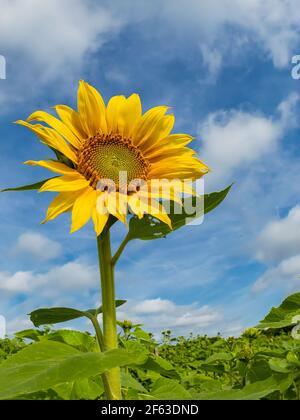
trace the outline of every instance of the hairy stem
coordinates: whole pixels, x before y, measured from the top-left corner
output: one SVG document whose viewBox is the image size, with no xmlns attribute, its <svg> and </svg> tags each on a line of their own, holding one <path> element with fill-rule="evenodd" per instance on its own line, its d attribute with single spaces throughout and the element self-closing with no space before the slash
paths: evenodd
<svg viewBox="0 0 300 420">
<path fill-rule="evenodd" d="M 97 316 L 92 316 L 90 319 L 93 325 L 96 334 L 96 338 L 99 346 L 99 349 L 102 353 L 104 350 L 104 345 L 103 334 L 97 318 Z M 106 372 L 101 375 L 104 387 L 105 392 L 107 396 L 111 395 L 110 385 L 107 377 L 107 373 Z"/>
<path fill-rule="evenodd" d="M 129 234 L 128 233 L 122 242 L 119 248 L 113 257 L 111 261 L 113 267 L 115 266 L 121 255 L 126 246 L 130 240 Z"/>
<path fill-rule="evenodd" d="M 102 300 L 103 316 L 103 346 L 105 351 L 117 348 L 118 345 L 116 317 L 115 296 L 114 273 L 112 262 L 110 238 L 110 234 L 109 230 L 105 230 L 97 239 L 99 260 L 101 279 Z M 106 377 L 109 384 L 109 390 L 107 393 L 107 398 L 111 400 L 117 400 L 121 399 L 120 368 L 113 368 L 106 372 Z"/>
</svg>

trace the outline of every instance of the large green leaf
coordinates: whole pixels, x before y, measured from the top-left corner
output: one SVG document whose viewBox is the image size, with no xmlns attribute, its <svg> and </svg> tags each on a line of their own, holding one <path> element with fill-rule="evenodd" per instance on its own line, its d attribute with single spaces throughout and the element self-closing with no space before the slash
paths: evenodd
<svg viewBox="0 0 300 420">
<path fill-rule="evenodd" d="M 88 333 L 80 332 L 80 331 L 64 329 L 61 329 L 50 333 L 45 336 L 44 335 L 44 339 L 60 342 L 76 348 L 81 351 L 86 352 L 93 351 L 97 349 L 95 338 Z"/>
<path fill-rule="evenodd" d="M 157 373 L 168 378 L 176 379 L 180 379 L 180 377 L 171 363 L 164 359 L 158 356 L 154 357 L 149 357 L 145 363 L 143 365 L 139 366 L 139 369 L 142 369 L 152 371 Z"/>
<path fill-rule="evenodd" d="M 142 392 L 147 392 L 146 390 L 141 383 L 134 378 L 130 373 L 125 372 L 121 372 L 121 383 L 123 388 L 129 388 Z"/>
<path fill-rule="evenodd" d="M 280 306 L 275 308 L 273 307 L 269 313 L 260 323 L 256 328 L 263 329 L 269 328 L 276 329 L 295 325 L 295 324 L 299 323 L 299 318 L 297 322 L 298 315 L 300 318 L 300 293 L 295 293 L 284 300 Z"/>
<path fill-rule="evenodd" d="M 34 311 L 29 314 L 31 320 L 36 327 L 43 325 L 60 323 L 76 319 L 81 317 L 85 317 L 90 318 L 99 314 L 102 313 L 102 305 L 98 309 L 92 310 L 83 311 L 71 308 L 60 307 L 48 308 L 42 308 Z M 116 308 L 126 303 L 126 300 L 115 300 Z"/>
<path fill-rule="evenodd" d="M 176 381 L 170 379 L 164 378 L 159 378 L 154 383 L 150 393 L 140 395 L 141 399 L 150 400 L 191 400 L 192 398 L 191 394 L 181 385 Z"/>
<path fill-rule="evenodd" d="M 0 191 L 0 192 L 21 191 L 38 190 L 43 186 L 44 182 L 45 184 L 48 180 L 53 179 L 57 177 L 52 177 L 38 182 L 36 183 L 18 187 L 8 188 L 1 190 Z"/>
<path fill-rule="evenodd" d="M 199 395 L 197 399 L 206 400 L 258 400 L 269 395 L 269 394 L 280 389 L 280 386 L 277 380 L 271 376 L 270 378 L 247 385 L 242 389 L 238 389 L 224 390 L 212 393 L 204 393 Z"/>
<path fill-rule="evenodd" d="M 203 214 L 189 214 L 182 208 L 181 214 L 176 214 L 176 209 L 178 208 L 178 204 L 171 202 L 169 215 L 172 223 L 172 230 L 164 223 L 150 215 L 144 215 L 144 217 L 140 219 L 136 216 L 132 217 L 129 223 L 129 231 L 128 236 L 129 240 L 135 239 L 148 240 L 163 238 L 170 233 L 176 230 L 202 215 Z M 217 207 L 226 197 L 231 188 L 231 185 L 222 191 L 204 195 L 204 214 L 208 213 Z M 191 200 L 191 208 L 195 207 L 194 203 L 196 199 L 195 197 L 189 197 L 184 200 Z"/>
<path fill-rule="evenodd" d="M 83 353 L 68 345 L 52 341 L 45 340 L 31 345 L 5 360 L 0 366 L 0 399 L 6 399 L 15 397 L 19 395 L 49 389 L 61 383 L 78 381 L 82 379 L 96 376 L 113 367 L 122 366 L 134 363 L 140 363 L 144 360 L 138 354 L 121 349 L 112 350 L 102 353 Z"/>
<path fill-rule="evenodd" d="M 102 395 L 104 391 L 104 388 L 101 379 L 97 380 L 90 378 L 84 378 L 74 382 L 62 383 L 51 388 L 56 392 L 59 397 L 65 400 L 77 400 L 81 399 L 86 400 L 94 400 Z"/>
</svg>

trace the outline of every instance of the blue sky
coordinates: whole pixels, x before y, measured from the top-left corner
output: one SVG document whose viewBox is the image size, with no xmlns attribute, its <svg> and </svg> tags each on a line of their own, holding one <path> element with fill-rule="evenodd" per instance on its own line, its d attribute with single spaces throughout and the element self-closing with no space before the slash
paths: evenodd
<svg viewBox="0 0 300 420">
<path fill-rule="evenodd" d="M 200 156 L 214 171 L 206 177 L 206 192 L 221 190 L 234 180 L 234 187 L 225 203 L 206 217 L 203 225 L 183 228 L 162 240 L 130 243 L 120 261 L 117 272 L 117 296 L 128 300 L 117 316 L 145 323 L 147 329 L 156 332 L 169 328 L 176 333 L 237 334 L 244 328 L 255 324 L 287 295 L 299 289 L 300 261 L 300 183 L 299 138 L 300 82 L 291 77 L 292 57 L 300 53 L 299 8 L 296 0 L 224 0 L 220 1 L 172 0 L 144 2 L 129 0 L 102 1 L 52 0 L 17 0 L 13 2 L 6 0 L 2 5 L 0 32 L 0 54 L 5 57 L 7 78 L 0 81 L 0 173 L 1 187 L 26 184 L 49 176 L 43 170 L 22 165 L 25 160 L 50 157 L 48 150 L 30 133 L 11 122 L 26 117 L 38 109 L 48 110 L 58 102 L 75 106 L 77 83 L 82 78 L 97 87 L 106 99 L 115 94 L 140 93 L 144 109 L 161 104 L 172 106 L 176 117 L 175 132 L 188 132 L 198 138 L 194 145 Z M 0 194 L 0 313 L 6 317 L 9 333 L 30 326 L 26 313 L 40 306 L 72 306 L 85 309 L 99 303 L 95 242 L 92 225 L 73 235 L 69 235 L 69 216 L 65 215 L 47 225 L 40 225 L 52 195 L 31 192 Z M 114 248 L 126 232 L 126 228 L 119 226 L 114 230 Z M 83 320 L 67 326 L 89 328 Z"/>
</svg>

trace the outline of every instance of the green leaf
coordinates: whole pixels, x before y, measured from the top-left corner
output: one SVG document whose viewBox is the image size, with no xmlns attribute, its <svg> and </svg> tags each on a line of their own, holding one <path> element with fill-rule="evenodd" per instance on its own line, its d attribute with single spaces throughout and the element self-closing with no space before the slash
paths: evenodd
<svg viewBox="0 0 300 420">
<path fill-rule="evenodd" d="M 228 194 L 231 189 L 233 185 L 234 184 L 231 184 L 225 189 L 221 191 L 208 194 L 207 193 L 204 197 L 204 213 L 206 214 L 212 211 L 213 210 L 222 203 Z"/>
<path fill-rule="evenodd" d="M 74 382 L 62 383 L 57 385 L 52 388 L 61 399 L 66 400 L 94 400 L 100 397 L 104 392 L 104 388 L 101 379 L 85 378 Z"/>
<path fill-rule="evenodd" d="M 158 356 L 154 357 L 156 358 L 150 357 L 149 357 L 147 361 L 142 365 L 139 366 L 139 369 L 143 369 L 152 371 L 157 373 L 163 376 L 174 379 L 180 379 L 180 377 L 171 363 L 164 359 Z"/>
<path fill-rule="evenodd" d="M 96 343 L 94 338 L 90 334 L 74 330 L 65 330 L 61 329 L 53 332 L 47 335 L 45 339 L 63 343 L 76 348 L 79 350 L 84 352 L 93 351 L 95 348 Z"/>
<path fill-rule="evenodd" d="M 273 307 L 269 313 L 260 323 L 256 328 L 263 329 L 269 328 L 274 329 L 282 328 L 292 326 L 298 323 L 295 319 L 298 315 L 300 318 L 300 293 L 295 293 L 284 300 L 280 306 L 275 308 Z"/>
<path fill-rule="evenodd" d="M 22 339 L 29 339 L 33 341 L 39 341 L 42 336 L 43 338 L 43 332 L 35 329 L 28 329 L 26 330 L 20 331 L 16 333 L 15 334 L 16 337 Z"/>
<path fill-rule="evenodd" d="M 74 165 L 73 162 L 62 153 L 54 148 L 50 147 L 50 149 L 54 152 L 56 156 L 58 161 L 65 164 L 66 165 L 71 168 L 74 169 Z"/>
<path fill-rule="evenodd" d="M 121 372 L 121 383 L 123 388 L 129 388 L 142 392 L 147 392 L 145 388 L 143 387 L 141 383 L 136 380 L 130 373 L 125 372 Z"/>
<path fill-rule="evenodd" d="M 279 390 L 279 383 L 272 377 L 265 380 L 257 382 L 247 385 L 242 389 L 224 390 L 212 393 L 207 393 L 199 394 L 198 398 L 202 400 L 258 400 L 270 394 L 275 391 Z"/>
<path fill-rule="evenodd" d="M 269 361 L 269 365 L 272 370 L 278 373 L 290 373 L 292 369 L 291 368 L 288 363 L 287 360 L 283 359 L 281 359 L 271 358 Z"/>
<path fill-rule="evenodd" d="M 43 325 L 60 323 L 76 319 L 82 317 L 86 317 L 90 319 L 91 317 L 102 313 L 102 305 L 98 309 L 92 310 L 83 311 L 71 308 L 60 307 L 48 308 L 42 308 L 34 311 L 30 313 L 30 319 L 36 327 Z M 123 305 L 127 301 L 123 300 L 115 300 L 116 307 Z"/>
<path fill-rule="evenodd" d="M 191 394 L 181 385 L 176 381 L 164 378 L 160 378 L 155 381 L 150 393 L 151 394 L 141 395 L 141 399 L 152 400 L 191 400 L 192 398 Z"/>
<path fill-rule="evenodd" d="M 20 191 L 39 190 L 48 180 L 56 178 L 57 177 L 52 177 L 36 183 L 18 187 L 12 188 L 8 188 L 1 190 L 0 191 L 1 192 Z"/>
<path fill-rule="evenodd" d="M 209 363 L 207 364 L 217 361 L 229 361 L 233 359 L 233 356 L 229 353 L 215 353 L 206 360 L 205 363 Z"/>
<path fill-rule="evenodd" d="M 98 375 L 111 368 L 136 363 L 143 362 L 142 358 L 137 354 L 121 349 L 112 350 L 102 353 L 83 353 L 68 345 L 52 341 L 45 340 L 29 346 L 5 360 L 0 366 L 0 399 L 6 399 L 15 397 L 19 395 L 49 389 L 60 383 L 71 382 Z"/>
<path fill-rule="evenodd" d="M 76 310 L 76 309 L 60 307 L 54 308 L 42 308 L 34 311 L 30 313 L 30 319 L 37 328 L 42 325 L 53 324 L 64 322 L 76 319 L 82 317 L 87 316 L 87 312 Z"/>
<path fill-rule="evenodd" d="M 164 223 L 150 215 L 145 215 L 140 219 L 134 215 L 130 220 L 129 225 L 129 232 L 128 234 L 129 240 L 138 239 L 145 240 L 149 240 L 163 238 L 167 235 L 183 226 L 188 222 L 191 222 L 193 218 L 196 219 L 203 214 L 187 214 L 183 207 L 181 214 L 176 214 L 175 211 L 178 205 L 173 202 L 170 202 L 170 211 L 169 216 L 171 220 L 173 229 L 172 230 Z M 232 186 L 231 185 L 222 191 L 204 195 L 204 214 L 208 213 L 217 207 L 226 197 Z M 190 200 L 194 203 L 197 197 L 189 197 L 184 200 Z"/>
</svg>

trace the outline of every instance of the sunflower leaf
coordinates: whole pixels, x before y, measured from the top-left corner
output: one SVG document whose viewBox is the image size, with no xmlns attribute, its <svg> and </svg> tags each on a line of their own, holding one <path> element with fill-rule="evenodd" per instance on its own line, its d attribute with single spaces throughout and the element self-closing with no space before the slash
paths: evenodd
<svg viewBox="0 0 300 420">
<path fill-rule="evenodd" d="M 52 177 L 38 182 L 36 183 L 18 187 L 8 188 L 1 190 L 0 191 L 1 192 L 19 191 L 23 191 L 38 190 L 49 180 L 57 177 Z"/>
<path fill-rule="evenodd" d="M 101 353 L 95 352 L 82 352 L 73 347 L 66 344 L 48 340 L 45 340 L 28 346 L 1 363 L 0 370 L 0 400 L 10 399 L 21 395 L 49 389 L 59 384 L 72 382 L 96 376 L 101 374 L 107 370 L 119 366 L 124 366 L 136 363 L 142 363 L 144 359 L 144 355 L 140 355 L 123 349 L 115 349 Z"/>
<path fill-rule="evenodd" d="M 102 313 L 102 305 L 96 309 L 92 309 L 85 311 L 83 311 L 71 308 L 60 307 L 48 308 L 44 308 L 38 309 L 34 311 L 29 314 L 31 320 L 35 327 L 38 327 L 42 325 L 53 324 L 61 323 L 79 318 L 84 317 L 90 318 L 99 314 Z M 116 308 L 127 302 L 124 300 L 116 300 L 115 302 Z"/>
<path fill-rule="evenodd" d="M 63 163 L 69 167 L 73 169 L 74 167 L 74 166 L 73 162 L 62 153 L 54 148 L 50 147 L 50 149 L 54 152 L 56 156 L 58 161 L 62 163 Z"/>
<path fill-rule="evenodd" d="M 129 240 L 137 239 L 146 240 L 159 239 L 165 237 L 172 232 L 200 217 L 215 209 L 218 205 L 222 203 L 231 189 L 232 185 L 230 185 L 224 190 L 207 194 L 200 198 L 203 202 L 203 209 L 200 213 L 188 214 L 185 210 L 187 203 L 190 208 L 197 208 L 195 201 L 200 199 L 199 198 L 193 197 L 185 198 L 184 203 L 185 205 L 179 215 L 176 209 L 177 204 L 173 202 L 169 202 L 170 210 L 168 213 L 172 223 L 173 231 L 164 223 L 150 215 L 144 215 L 144 217 L 140 219 L 135 216 L 131 218 L 129 225 L 129 231 L 128 236 Z"/>
</svg>

